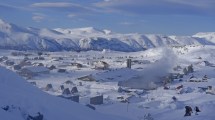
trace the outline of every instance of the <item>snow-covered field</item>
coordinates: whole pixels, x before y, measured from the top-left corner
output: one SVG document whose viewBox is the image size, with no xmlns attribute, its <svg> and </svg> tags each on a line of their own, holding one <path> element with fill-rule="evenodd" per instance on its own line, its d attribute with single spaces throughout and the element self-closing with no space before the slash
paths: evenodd
<svg viewBox="0 0 215 120">
<path fill-rule="evenodd" d="M 142 120 L 147 119 L 145 116 L 149 113 L 154 120 L 214 120 L 215 116 L 213 113 L 215 109 L 215 58 L 215 46 L 190 45 L 190 46 L 155 48 L 144 51 L 136 52 L 119 52 L 107 50 L 99 51 L 71 52 L 43 52 L 40 54 L 30 51 L 24 52 L 5 50 L 1 50 L 0 55 L 0 65 L 21 75 L 29 84 L 25 82 L 19 77 L 2 68 L 0 69 L 1 79 L 0 93 L 1 97 L 0 102 L 2 107 L 14 105 L 17 109 L 7 111 L 0 109 L 0 114 L 6 116 L 11 120 L 13 116 L 19 115 L 20 119 L 24 116 L 18 112 L 18 106 L 26 111 L 23 113 L 34 114 L 38 112 L 43 114 L 45 119 L 50 120 L 60 120 L 57 118 L 68 119 L 85 119 L 89 118 L 98 120 L 101 119 L 119 119 Z M 77 86 L 78 92 L 72 93 L 66 96 L 79 95 L 79 103 L 77 104 L 72 101 L 67 100 L 54 96 L 62 95 L 65 88 L 71 89 Z M 83 105 L 90 104 L 90 97 L 103 95 L 103 104 L 99 105 L 94 105 L 95 111 L 91 110 Z M 194 110 L 192 116 L 184 117 L 186 105 L 193 107 L 198 106 L 201 112 L 196 116 Z M 22 75 L 22 70 L 26 68 L 29 70 L 29 65 L 37 75 L 28 74 Z M 191 64 L 194 71 L 184 75 L 184 68 L 188 68 Z M 126 67 L 126 63 L 127 59 L 132 59 L 132 65 L 131 69 Z M 125 83 L 128 82 L 127 87 L 120 87 L 117 83 Z M 57 69 L 49 70 L 45 70 L 53 65 Z M 7 80 L 16 80 L 17 78 L 20 82 L 13 82 Z M 16 70 L 15 65 L 19 65 L 22 67 Z M 48 88 L 46 84 L 51 84 L 52 88 Z M 38 87 L 41 91 L 36 90 L 34 86 Z M 140 86 L 143 89 L 133 89 Z M 63 84 L 64 89 L 61 88 Z M 209 85 L 212 89 L 208 88 Z M 40 91 L 48 93 L 46 94 Z M 73 106 L 71 109 L 69 106 Z M 51 109 L 55 109 L 53 112 Z"/>
</svg>

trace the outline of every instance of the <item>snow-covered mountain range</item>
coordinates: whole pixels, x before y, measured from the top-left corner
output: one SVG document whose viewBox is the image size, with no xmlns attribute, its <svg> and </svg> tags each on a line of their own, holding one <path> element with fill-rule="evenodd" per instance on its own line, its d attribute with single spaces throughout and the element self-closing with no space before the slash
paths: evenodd
<svg viewBox="0 0 215 120">
<path fill-rule="evenodd" d="M 173 36 L 150 34 L 141 34 L 137 33 L 125 34 L 115 33 L 109 30 L 100 30 L 92 27 L 72 29 L 64 29 L 60 28 L 52 29 L 43 29 L 33 28 L 29 27 L 29 28 L 20 27 L 14 24 L 8 23 L 0 19 L 0 49 L 28 50 L 51 51 L 64 51 L 62 50 L 71 51 L 77 51 L 96 50 L 100 50 L 107 49 L 117 51 L 126 51 L 124 52 L 141 51 L 150 48 L 158 47 L 163 46 L 172 46 L 195 45 L 215 45 L 215 32 L 207 33 L 198 33 L 192 36 Z"/>
</svg>

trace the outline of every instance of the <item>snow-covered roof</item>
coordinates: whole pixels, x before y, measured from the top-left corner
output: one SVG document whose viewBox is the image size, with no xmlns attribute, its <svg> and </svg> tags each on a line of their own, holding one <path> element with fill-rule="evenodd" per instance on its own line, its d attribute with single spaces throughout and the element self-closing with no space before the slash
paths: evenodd
<svg viewBox="0 0 215 120">
<path fill-rule="evenodd" d="M 26 69 L 32 72 L 36 73 L 41 72 L 45 72 L 49 71 L 49 69 L 45 67 L 41 66 L 33 66 L 29 67 L 26 67 L 22 69 Z"/>
</svg>

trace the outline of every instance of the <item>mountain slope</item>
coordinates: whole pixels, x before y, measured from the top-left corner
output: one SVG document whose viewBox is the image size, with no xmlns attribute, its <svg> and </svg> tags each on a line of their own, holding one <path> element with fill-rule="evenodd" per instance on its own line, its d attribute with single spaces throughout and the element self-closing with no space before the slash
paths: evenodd
<svg viewBox="0 0 215 120">
<path fill-rule="evenodd" d="M 23 28 L 6 22 L 0 19 L 0 49 L 28 50 L 51 51 L 60 51 L 65 50 L 69 51 L 96 50 L 110 49 L 110 50 L 130 52 L 135 51 L 140 51 L 151 48 L 163 46 L 173 46 L 196 45 L 215 45 L 215 33 L 199 33 L 195 35 L 191 36 L 170 36 L 149 34 L 143 35 L 145 34 L 130 33 L 132 34 L 121 34 L 112 32 L 108 30 L 100 30 L 92 27 L 72 29 L 65 29 L 59 28 L 51 30 L 51 29 L 26 28 Z"/>
</svg>

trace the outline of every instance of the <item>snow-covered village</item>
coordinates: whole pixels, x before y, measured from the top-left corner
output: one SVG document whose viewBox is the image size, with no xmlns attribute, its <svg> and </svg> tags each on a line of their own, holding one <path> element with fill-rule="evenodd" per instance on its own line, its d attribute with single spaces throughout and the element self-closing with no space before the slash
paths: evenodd
<svg viewBox="0 0 215 120">
<path fill-rule="evenodd" d="M 22 24 L 15 24 L 2 14 L 0 21 L 0 120 L 215 120 L 215 113 L 215 32 L 196 32 L 191 35 L 171 35 L 163 33 L 161 34 L 151 34 L 132 33 L 116 32 L 111 30 L 92 27 L 64 28 L 59 25 L 53 29 L 45 26 L 43 27 L 26 27 Z M 47 7 L 56 8 L 56 12 L 62 12 L 64 7 L 72 7 L 86 11 L 98 14 L 97 9 L 101 10 L 101 6 L 105 7 L 121 5 L 138 6 L 129 0 L 126 0 L 124 4 L 117 0 L 98 0 L 98 3 L 92 3 L 97 6 L 93 9 L 88 5 L 84 6 L 81 1 L 76 3 L 64 2 L 54 2 L 47 0 L 47 2 L 33 3 L 28 8 L 22 8 L 18 1 L 16 8 L 10 1 L 0 3 L 0 10 L 6 10 L 10 8 L 12 12 L 17 9 L 21 11 L 41 10 L 40 12 Z M 37 25 L 47 16 L 39 13 L 34 13 Z M 146 7 L 144 2 L 140 0 L 136 0 L 140 6 Z M 178 5 L 181 4 L 174 1 L 160 0 L 166 3 L 173 2 Z M 162 4 L 149 3 L 148 5 L 156 5 L 162 8 Z M 197 5 L 193 3 L 188 3 L 184 1 L 183 5 L 192 5 Z M 212 7 L 215 3 L 211 1 L 208 6 Z M 23 5 L 29 3 L 24 0 Z M 77 17 L 70 14 L 70 17 Z M 198 0 L 197 3 L 203 3 Z"/>
</svg>

